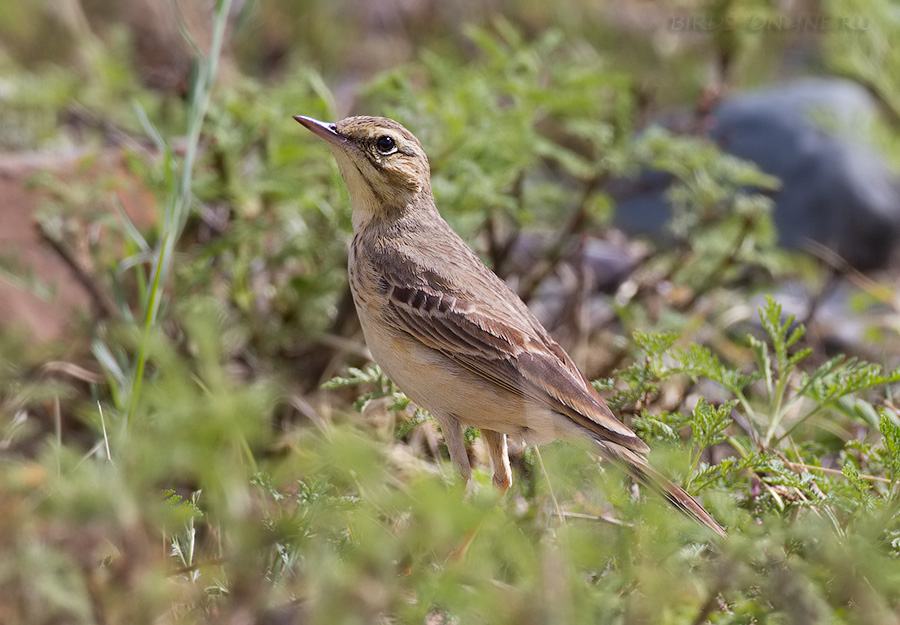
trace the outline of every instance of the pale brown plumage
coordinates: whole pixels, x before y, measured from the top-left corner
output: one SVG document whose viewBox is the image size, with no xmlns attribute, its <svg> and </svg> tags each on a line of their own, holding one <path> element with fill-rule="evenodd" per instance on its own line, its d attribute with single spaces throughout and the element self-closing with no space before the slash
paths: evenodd
<svg viewBox="0 0 900 625">
<path fill-rule="evenodd" d="M 620 464 L 637 479 L 662 493 L 676 507 L 724 537 L 726 532 L 691 496 L 654 470 L 645 460 L 649 447 L 611 413 L 600 395 L 519 298 L 498 276 L 489 270 L 438 214 L 431 191 L 429 162 L 419 141 L 396 121 L 374 117 L 353 117 L 331 124 L 296 115 L 295 120 L 328 142 L 352 197 L 354 234 L 349 261 L 350 285 L 366 340 L 374 359 L 412 400 L 429 410 L 441 426 L 453 462 L 467 481 L 471 472 L 463 436 L 463 424 L 479 427 L 487 444 L 494 469 L 494 483 L 505 492 L 511 481 L 506 434 L 535 444 L 561 438 L 587 438 L 596 442 L 600 454 Z"/>
</svg>

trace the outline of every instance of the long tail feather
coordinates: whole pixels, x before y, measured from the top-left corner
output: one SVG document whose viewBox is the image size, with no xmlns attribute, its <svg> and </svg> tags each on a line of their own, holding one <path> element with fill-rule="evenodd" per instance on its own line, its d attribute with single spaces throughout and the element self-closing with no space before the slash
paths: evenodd
<svg viewBox="0 0 900 625">
<path fill-rule="evenodd" d="M 687 516 L 717 533 L 720 537 L 727 538 L 727 532 L 700 504 L 683 489 L 669 480 L 648 464 L 645 458 L 633 452 L 614 443 L 600 442 L 603 451 L 603 455 L 619 464 L 633 477 L 643 485 L 660 493 L 668 502 Z"/>
</svg>

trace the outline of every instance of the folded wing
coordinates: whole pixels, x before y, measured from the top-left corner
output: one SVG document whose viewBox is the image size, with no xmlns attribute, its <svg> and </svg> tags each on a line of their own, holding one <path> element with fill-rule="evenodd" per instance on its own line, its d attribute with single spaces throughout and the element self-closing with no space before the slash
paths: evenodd
<svg viewBox="0 0 900 625">
<path fill-rule="evenodd" d="M 634 433 L 616 418 L 596 391 L 565 353 L 530 313 L 522 314 L 516 310 L 494 310 L 483 301 L 476 302 L 425 287 L 388 284 L 386 290 L 388 298 L 387 315 L 390 324 L 457 363 L 475 375 L 513 394 L 518 394 L 569 418 L 592 433 L 599 439 L 613 442 L 636 453 L 645 454 L 649 449 Z"/>
</svg>

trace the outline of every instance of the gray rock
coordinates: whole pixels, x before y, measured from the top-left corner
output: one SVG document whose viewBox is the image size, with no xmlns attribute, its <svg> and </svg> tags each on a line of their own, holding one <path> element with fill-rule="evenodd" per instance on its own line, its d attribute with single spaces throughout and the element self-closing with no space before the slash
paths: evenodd
<svg viewBox="0 0 900 625">
<path fill-rule="evenodd" d="M 874 269 L 887 264 L 900 232 L 900 178 L 866 139 L 878 114 L 876 104 L 866 90 L 852 82 L 840 80 L 807 79 L 723 99 L 710 118 L 709 135 L 725 152 L 754 162 L 764 171 L 779 178 L 783 185 L 773 196 L 776 206 L 774 217 L 782 246 L 801 249 L 809 239 L 823 244 L 860 269 Z M 664 196 L 670 180 L 667 174 L 648 171 L 636 180 L 617 186 L 613 192 L 617 198 L 616 225 L 633 234 L 660 234 L 671 210 Z"/>
</svg>

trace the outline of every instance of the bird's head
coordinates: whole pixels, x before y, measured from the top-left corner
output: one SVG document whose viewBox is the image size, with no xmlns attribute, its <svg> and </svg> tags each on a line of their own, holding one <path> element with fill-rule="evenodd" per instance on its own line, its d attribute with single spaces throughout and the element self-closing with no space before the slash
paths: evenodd
<svg viewBox="0 0 900 625">
<path fill-rule="evenodd" d="M 418 204 L 423 195 L 430 199 L 430 169 L 427 157 L 419 140 L 398 122 L 386 118 L 365 116 L 349 117 L 335 123 L 324 122 L 298 115 L 294 119 L 328 143 L 349 191 L 354 208 L 354 226 L 375 219 L 386 219 L 399 214 Z"/>
</svg>

